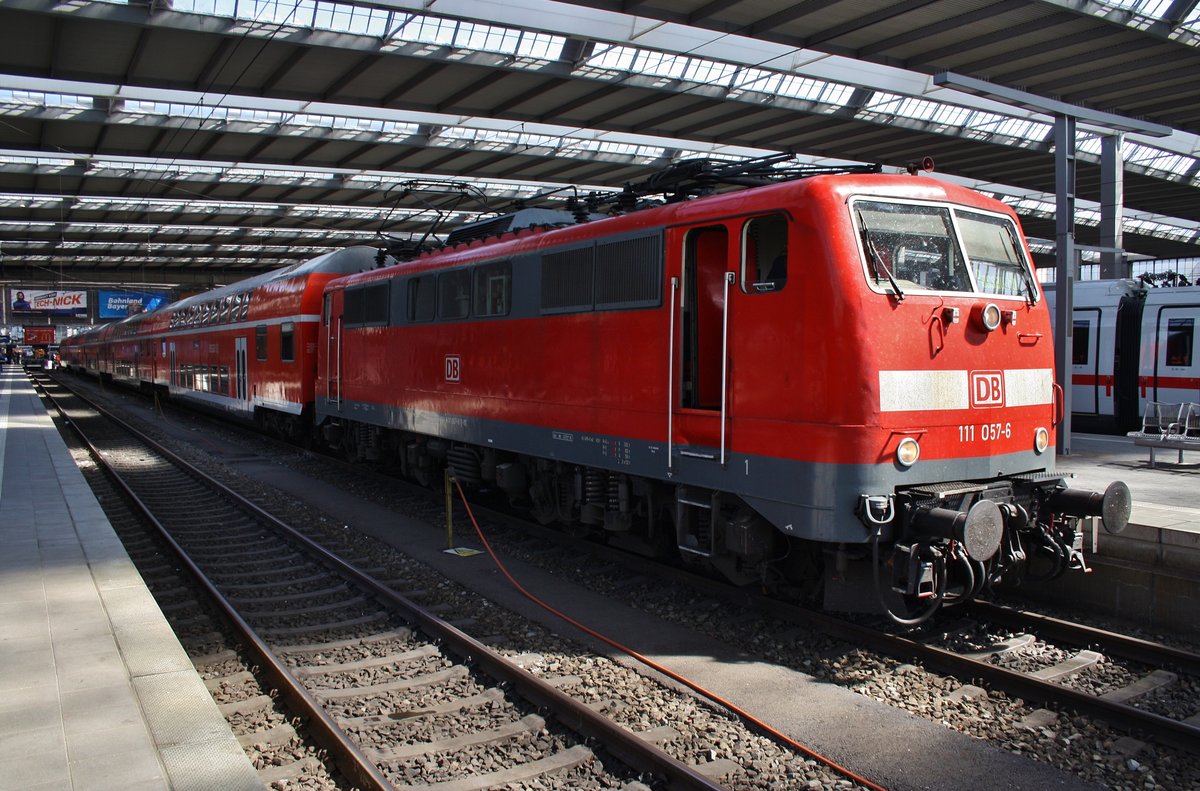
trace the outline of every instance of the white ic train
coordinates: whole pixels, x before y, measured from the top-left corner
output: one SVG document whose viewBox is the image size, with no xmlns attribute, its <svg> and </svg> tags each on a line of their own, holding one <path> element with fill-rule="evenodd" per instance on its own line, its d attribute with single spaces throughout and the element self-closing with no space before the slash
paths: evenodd
<svg viewBox="0 0 1200 791">
<path fill-rule="evenodd" d="M 1127 431 L 1140 428 L 1146 405 L 1151 402 L 1200 402 L 1200 360 L 1196 353 L 1196 326 L 1200 317 L 1200 286 L 1150 287 L 1132 279 L 1076 282 L 1073 295 L 1071 361 L 1071 400 L 1073 417 L 1082 419 L 1081 426 L 1090 424 Z M 1054 285 L 1044 287 L 1053 317 L 1055 301 Z"/>
</svg>

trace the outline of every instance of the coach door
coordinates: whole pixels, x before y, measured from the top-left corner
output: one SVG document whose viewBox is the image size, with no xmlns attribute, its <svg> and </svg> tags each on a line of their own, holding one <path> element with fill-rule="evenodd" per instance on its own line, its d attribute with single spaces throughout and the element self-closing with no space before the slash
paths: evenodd
<svg viewBox="0 0 1200 791">
<path fill-rule="evenodd" d="M 323 319 L 327 347 L 325 351 L 325 366 L 324 377 L 326 385 L 326 404 L 335 406 L 340 409 L 341 402 L 340 389 L 341 375 L 342 337 L 343 317 L 340 312 L 335 318 L 332 314 L 334 306 L 331 292 L 324 295 Z"/>
<path fill-rule="evenodd" d="M 248 398 L 248 359 L 247 355 L 248 343 L 246 337 L 236 337 L 235 342 L 235 393 L 237 400 L 245 402 Z"/>
<path fill-rule="evenodd" d="M 169 383 L 172 390 L 178 386 L 178 369 L 176 361 L 176 346 L 175 342 L 169 342 L 168 347 Z"/>
<path fill-rule="evenodd" d="M 674 389 L 672 407 L 672 461 L 679 456 L 711 460 L 724 464 L 728 444 L 727 427 L 728 421 L 727 380 L 730 362 L 728 351 L 729 326 L 728 299 L 734 276 L 729 259 L 729 231 L 724 225 L 688 229 L 683 238 L 682 278 L 672 281 L 672 292 Z"/>
<path fill-rule="evenodd" d="M 1200 313 L 1195 305 L 1162 307 L 1159 312 L 1156 321 L 1155 364 L 1153 374 L 1156 385 L 1148 395 L 1148 400 L 1173 403 L 1200 402 L 1200 362 L 1196 355 L 1196 331 L 1197 317 Z"/>
</svg>

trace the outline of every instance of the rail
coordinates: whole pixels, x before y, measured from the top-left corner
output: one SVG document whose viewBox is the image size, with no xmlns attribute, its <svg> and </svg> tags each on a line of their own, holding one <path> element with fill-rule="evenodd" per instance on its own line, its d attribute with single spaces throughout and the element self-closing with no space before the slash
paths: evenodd
<svg viewBox="0 0 1200 791">
<path fill-rule="evenodd" d="M 207 474 L 129 424 L 76 394 L 81 400 L 162 457 L 224 497 L 236 502 L 239 508 L 286 537 L 289 543 L 300 547 L 327 568 L 332 569 L 370 593 L 373 598 L 403 612 L 406 619 L 492 677 L 512 685 L 527 700 L 550 711 L 566 727 L 603 744 L 613 755 L 639 771 L 665 778 L 668 788 L 724 791 L 722 785 L 674 757 L 542 679 L 514 664 L 507 658 L 351 564 Z M 371 760 L 356 746 L 289 670 L 283 665 L 197 567 L 193 572 L 204 588 L 215 594 L 234 625 L 244 634 L 296 710 L 305 712 L 311 727 L 321 725 L 322 743 L 339 758 L 339 767 L 364 788 L 385 789 L 392 787 Z M 174 548 L 178 546 L 129 487 L 112 471 L 111 475 Z M 85 438 L 77 420 L 64 416 L 101 464 L 104 455 Z M 48 392 L 46 397 L 58 407 Z"/>
</svg>

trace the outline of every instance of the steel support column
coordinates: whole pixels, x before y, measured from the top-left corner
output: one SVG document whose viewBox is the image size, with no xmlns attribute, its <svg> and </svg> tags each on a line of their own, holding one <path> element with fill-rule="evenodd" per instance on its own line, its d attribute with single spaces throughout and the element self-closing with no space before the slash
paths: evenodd
<svg viewBox="0 0 1200 791">
<path fill-rule="evenodd" d="M 1063 416 L 1057 428 L 1056 450 L 1059 455 L 1070 455 L 1071 419 L 1071 372 L 1073 287 L 1077 274 L 1074 234 L 1076 151 L 1075 139 L 1076 118 L 1066 115 L 1056 115 L 1054 128 L 1056 193 L 1056 312 L 1054 319 L 1055 334 L 1056 381 L 1061 389 Z"/>
<path fill-rule="evenodd" d="M 1123 252 L 1123 156 L 1122 152 L 1123 135 L 1119 133 L 1102 137 L 1101 167 L 1100 246 L 1114 250 L 1100 253 L 1100 279 L 1124 278 L 1129 276 L 1129 268 Z"/>
</svg>

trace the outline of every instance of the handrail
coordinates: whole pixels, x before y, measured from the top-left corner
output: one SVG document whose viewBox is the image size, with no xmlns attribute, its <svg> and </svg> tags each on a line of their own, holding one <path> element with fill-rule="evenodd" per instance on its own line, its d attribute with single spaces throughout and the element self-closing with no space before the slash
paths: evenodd
<svg viewBox="0 0 1200 791">
<path fill-rule="evenodd" d="M 735 281 L 736 276 L 735 272 L 726 272 L 723 279 L 723 323 L 722 346 L 722 379 L 720 427 L 720 463 L 724 468 L 726 461 L 725 453 L 726 435 L 727 393 L 728 353 L 729 285 Z"/>
<path fill-rule="evenodd" d="M 673 393 L 674 389 L 673 372 L 675 337 L 675 310 L 676 306 L 675 296 L 679 289 L 679 277 L 671 277 L 670 315 L 668 375 L 667 395 L 668 399 L 667 464 L 669 473 L 673 467 Z"/>
<path fill-rule="evenodd" d="M 343 356 L 343 317 L 338 315 L 337 322 L 337 367 L 336 371 L 337 391 L 335 402 L 340 413 L 342 401 L 341 392 L 342 366 Z"/>
</svg>

